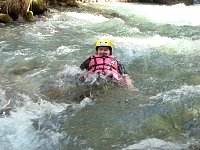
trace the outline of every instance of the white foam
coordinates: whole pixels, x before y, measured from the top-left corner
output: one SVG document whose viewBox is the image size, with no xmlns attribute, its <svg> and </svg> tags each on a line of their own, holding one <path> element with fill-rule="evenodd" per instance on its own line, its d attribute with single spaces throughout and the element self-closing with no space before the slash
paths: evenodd
<svg viewBox="0 0 200 150">
<path fill-rule="evenodd" d="M 157 99 L 162 98 L 162 103 L 171 102 L 176 102 L 181 100 L 182 98 L 183 97 L 191 95 L 196 96 L 198 95 L 199 97 L 200 93 L 200 86 L 185 86 L 187 85 L 183 86 L 179 89 L 174 89 L 166 92 L 160 93 L 155 96 L 150 97 L 150 99 Z"/>
<path fill-rule="evenodd" d="M 184 147 L 184 149 L 190 146 L 187 144 L 178 144 L 164 141 L 160 139 L 154 138 L 151 138 L 143 140 L 138 143 L 131 145 L 126 148 L 121 149 L 124 150 L 157 150 L 155 149 L 164 150 L 182 150 Z"/>
<path fill-rule="evenodd" d="M 192 39 L 184 39 L 178 38 L 174 39 L 169 37 L 164 37 L 159 35 L 155 35 L 151 37 L 119 37 L 107 36 L 103 36 L 103 38 L 107 38 L 112 40 L 113 44 L 114 44 L 116 49 L 122 46 L 126 48 L 126 49 L 131 48 L 135 51 L 140 50 L 138 51 L 142 52 L 142 49 L 146 54 L 146 50 L 151 49 L 153 49 L 166 52 L 168 53 L 172 53 L 174 55 L 184 54 L 188 54 L 195 55 L 200 54 L 199 45 L 200 40 L 192 41 L 190 40 Z"/>
<path fill-rule="evenodd" d="M 162 24 L 171 24 L 179 26 L 187 25 L 194 26 L 199 26 L 200 24 L 199 16 L 200 12 L 200 6 L 197 5 L 187 6 L 183 4 L 179 4 L 170 6 L 162 5 L 151 5 L 131 4 L 125 4 L 123 3 L 121 4 L 116 3 L 111 5 L 109 9 L 113 9 L 118 11 L 120 13 L 125 14 L 123 10 L 126 10 L 127 14 L 127 16 L 130 16 L 135 15 L 135 17 L 140 17 L 144 19 L 150 20 L 150 21 Z M 105 8 L 107 8 L 106 5 Z"/>
<path fill-rule="evenodd" d="M 71 12 L 67 12 L 66 15 L 77 19 L 82 20 L 88 21 L 94 23 L 100 23 L 106 21 L 110 20 L 109 19 L 105 17 L 104 17 L 101 15 L 96 15 L 84 13 Z"/>
<path fill-rule="evenodd" d="M 4 109 L 10 102 L 11 101 L 7 101 L 5 97 L 5 90 L 0 89 L 0 110 Z"/>
<path fill-rule="evenodd" d="M 9 45 L 7 41 L 0 41 L 0 51 L 1 53 L 3 49 Z"/>
<path fill-rule="evenodd" d="M 42 146 L 43 142 L 49 142 L 47 141 L 55 142 L 55 144 L 62 135 L 62 134 L 51 130 L 44 134 L 48 134 L 48 138 L 43 141 L 38 138 L 39 135 L 37 135 L 39 131 L 38 130 L 34 128 L 32 120 L 37 119 L 41 119 L 41 120 L 47 116 L 51 117 L 51 115 L 60 113 L 61 112 L 66 109 L 69 105 L 67 104 L 62 104 L 52 103 L 45 101 L 41 99 L 38 103 L 33 103 L 31 99 L 28 95 L 21 94 L 17 94 L 24 100 L 23 104 L 25 104 L 21 107 L 17 107 L 15 111 L 10 111 L 10 116 L 2 118 L 0 118 L 0 135 L 1 141 L 2 143 L 0 147 L 3 149 L 5 149 L 9 148 L 18 150 L 19 149 L 37 149 L 38 146 Z"/>
<path fill-rule="evenodd" d="M 75 66 L 71 66 L 67 64 L 66 64 L 63 70 L 58 73 L 57 75 L 61 77 L 63 77 L 67 75 L 72 75 L 73 76 L 77 74 L 77 73 L 81 73 L 81 71 L 79 67 Z"/>
<path fill-rule="evenodd" d="M 61 55 L 70 53 L 76 51 L 76 49 L 72 49 L 67 46 L 63 46 L 63 45 L 59 47 L 56 49 L 55 55 L 56 54 L 57 55 Z"/>
</svg>

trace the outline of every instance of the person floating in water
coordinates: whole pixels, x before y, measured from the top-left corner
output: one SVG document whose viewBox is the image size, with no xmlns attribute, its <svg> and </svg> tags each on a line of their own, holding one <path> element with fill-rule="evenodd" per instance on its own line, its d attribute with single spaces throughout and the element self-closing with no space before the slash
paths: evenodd
<svg viewBox="0 0 200 150">
<path fill-rule="evenodd" d="M 106 39 L 101 39 L 96 42 L 96 53 L 91 56 L 88 57 L 80 66 L 81 70 L 85 70 L 90 73 L 95 74 L 103 75 L 111 79 L 112 80 L 116 81 L 121 84 L 125 84 L 128 88 L 133 88 L 133 82 L 127 73 L 124 66 L 121 64 L 113 54 L 113 48 L 112 43 L 110 40 Z"/>
</svg>

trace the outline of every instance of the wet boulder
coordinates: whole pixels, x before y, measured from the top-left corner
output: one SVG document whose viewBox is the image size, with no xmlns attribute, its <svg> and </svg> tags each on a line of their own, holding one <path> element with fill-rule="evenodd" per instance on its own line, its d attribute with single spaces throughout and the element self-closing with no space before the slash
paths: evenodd
<svg viewBox="0 0 200 150">
<path fill-rule="evenodd" d="M 2 13 L 7 14 L 14 20 L 16 20 L 20 22 L 22 22 L 26 21 L 27 13 L 29 10 L 32 0 L 17 0 L 15 1 L 11 0 L 7 0 L 5 4 L 4 6 L 3 4 L 2 8 L 1 6 L 2 10 L 1 9 Z"/>
<path fill-rule="evenodd" d="M 174 1 L 170 0 L 138 0 L 138 2 L 147 3 L 154 3 L 161 4 L 172 5 L 176 4 L 183 3 L 187 5 L 192 5 L 193 4 L 193 0 L 172 0 Z M 131 1 L 127 1 L 130 2 L 135 2 L 135 0 L 129 0 Z"/>
<path fill-rule="evenodd" d="M 150 3 L 154 2 L 152 1 L 154 0 L 139 0 L 139 2 Z"/>
<path fill-rule="evenodd" d="M 43 14 L 46 10 L 47 12 L 46 4 L 46 0 L 33 0 L 32 3 L 32 12 L 34 12 L 34 14 Z"/>
<path fill-rule="evenodd" d="M 1 14 L 0 12 L 0 22 L 5 23 L 12 23 L 14 21 L 10 16 L 6 14 Z"/>
<path fill-rule="evenodd" d="M 200 0 L 193 0 L 194 4 L 200 4 Z"/>
<path fill-rule="evenodd" d="M 193 4 L 193 0 L 172 0 L 174 1 L 168 0 L 153 0 L 154 3 L 162 4 L 166 4 L 171 5 L 176 4 L 183 3 L 187 5 L 192 5 Z"/>
<path fill-rule="evenodd" d="M 78 4 L 76 0 L 50 0 L 48 1 L 49 5 L 58 6 L 69 7 L 67 6 L 72 7 L 78 7 Z"/>
</svg>

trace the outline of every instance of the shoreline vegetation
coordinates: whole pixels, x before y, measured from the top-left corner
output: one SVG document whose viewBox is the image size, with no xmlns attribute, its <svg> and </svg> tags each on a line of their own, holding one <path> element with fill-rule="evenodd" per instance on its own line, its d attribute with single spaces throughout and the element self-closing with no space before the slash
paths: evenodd
<svg viewBox="0 0 200 150">
<path fill-rule="evenodd" d="M 33 16 L 42 15 L 47 15 L 49 11 L 50 8 L 59 7 L 77 7 L 82 3 L 89 3 L 108 2 L 118 2 L 137 3 L 152 3 L 159 4 L 172 5 L 180 3 L 184 3 L 186 5 L 193 5 L 193 0 L 144 0 L 95 0 L 0 0 L 0 23 L 8 23 L 19 22 L 34 21 L 35 17 Z"/>
</svg>

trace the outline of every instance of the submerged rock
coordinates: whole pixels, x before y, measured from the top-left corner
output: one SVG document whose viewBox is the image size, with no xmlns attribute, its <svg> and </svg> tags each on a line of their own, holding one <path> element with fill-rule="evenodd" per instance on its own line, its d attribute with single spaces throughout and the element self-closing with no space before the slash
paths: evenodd
<svg viewBox="0 0 200 150">
<path fill-rule="evenodd" d="M 85 97 L 92 97 L 94 98 L 98 96 L 106 93 L 107 91 L 112 89 L 116 87 L 120 87 L 121 86 L 107 78 L 103 79 L 96 75 L 86 74 L 88 75 L 77 74 L 75 75 L 65 75 L 64 77 L 60 78 L 50 79 L 46 81 L 42 84 L 40 88 L 42 93 L 48 100 L 53 101 L 57 101 L 64 102 L 62 101 L 68 102 L 70 101 L 79 102 Z"/>
</svg>

